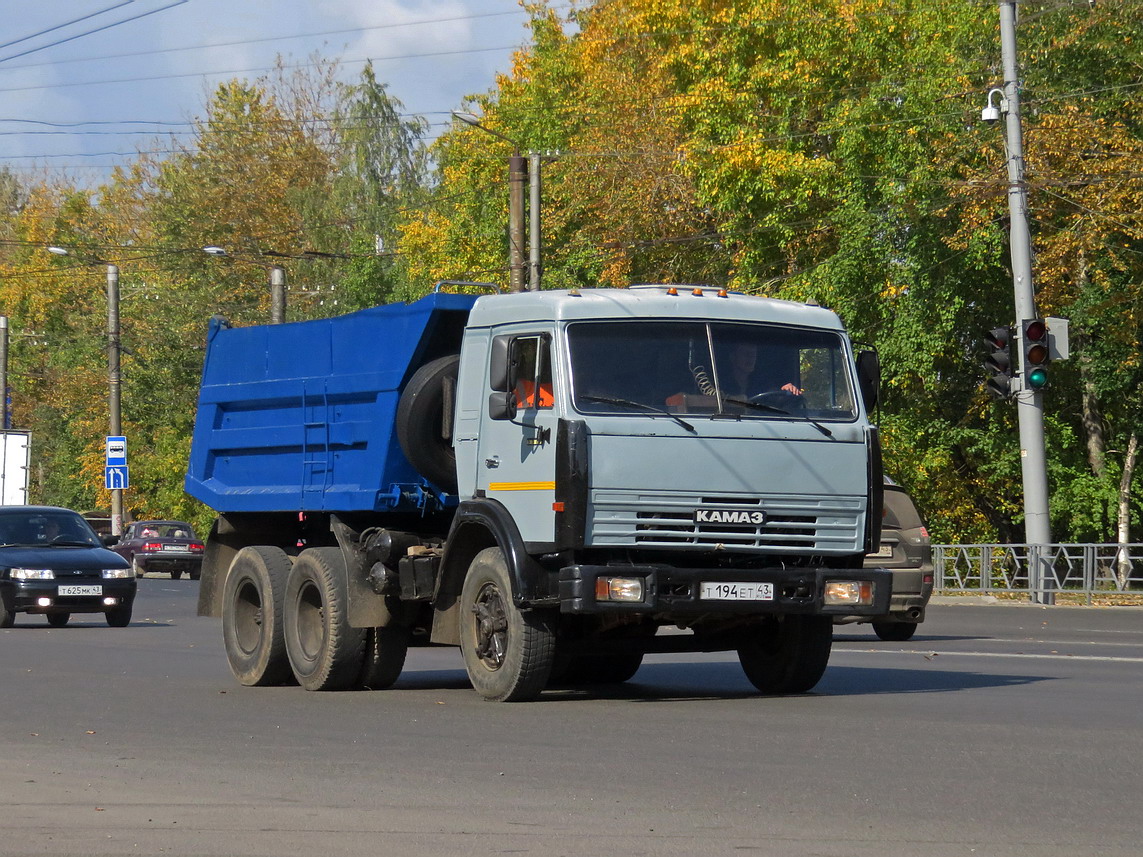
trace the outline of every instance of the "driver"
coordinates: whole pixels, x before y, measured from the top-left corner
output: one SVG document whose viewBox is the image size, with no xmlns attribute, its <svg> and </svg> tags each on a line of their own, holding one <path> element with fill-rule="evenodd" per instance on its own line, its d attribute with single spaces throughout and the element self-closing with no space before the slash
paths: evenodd
<svg viewBox="0 0 1143 857">
<path fill-rule="evenodd" d="M 730 376 L 723 382 L 724 392 L 731 397 L 746 398 L 758 392 L 752 382 L 757 362 L 757 345 L 750 343 L 737 343 L 731 349 L 729 355 Z M 802 395 L 803 390 L 793 383 L 786 383 L 779 389 L 796 396 Z"/>
</svg>

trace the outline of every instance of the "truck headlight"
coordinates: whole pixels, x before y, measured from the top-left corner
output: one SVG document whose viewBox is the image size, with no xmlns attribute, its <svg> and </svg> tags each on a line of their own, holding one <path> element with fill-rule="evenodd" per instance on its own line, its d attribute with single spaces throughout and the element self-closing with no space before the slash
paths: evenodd
<svg viewBox="0 0 1143 857">
<path fill-rule="evenodd" d="M 54 570 L 48 569 L 12 568 L 10 571 L 10 578 L 20 580 L 51 580 L 55 579 Z"/>
<path fill-rule="evenodd" d="M 866 581 L 826 581 L 823 600 L 826 605 L 834 605 L 867 606 L 873 603 L 874 586 L 872 582 Z"/>
<path fill-rule="evenodd" d="M 106 568 L 102 570 L 102 577 L 106 579 L 126 578 L 132 575 L 132 570 L 129 568 Z"/>
</svg>

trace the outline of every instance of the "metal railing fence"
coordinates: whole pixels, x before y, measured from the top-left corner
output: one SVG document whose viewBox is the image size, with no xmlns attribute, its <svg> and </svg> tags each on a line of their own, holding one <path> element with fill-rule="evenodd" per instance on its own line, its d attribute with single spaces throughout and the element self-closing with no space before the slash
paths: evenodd
<svg viewBox="0 0 1143 857">
<path fill-rule="evenodd" d="M 1045 545 L 1011 544 L 933 545 L 935 592 L 987 594 L 1008 593 L 1029 595 L 1038 601 L 1051 601 L 1056 593 L 1085 596 L 1090 605 L 1095 597 L 1118 594 L 1143 596 L 1143 543 L 1057 543 Z"/>
</svg>

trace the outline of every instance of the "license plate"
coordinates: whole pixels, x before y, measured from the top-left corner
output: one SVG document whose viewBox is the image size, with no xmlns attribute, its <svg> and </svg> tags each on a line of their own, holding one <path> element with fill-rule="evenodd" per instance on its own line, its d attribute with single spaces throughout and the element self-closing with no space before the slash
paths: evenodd
<svg viewBox="0 0 1143 857">
<path fill-rule="evenodd" d="M 893 555 L 893 549 L 892 545 L 882 545 L 876 553 L 871 555 L 880 558 L 891 558 Z"/>
<path fill-rule="evenodd" d="M 187 552 L 188 549 L 185 547 L 177 545 L 163 545 L 161 549 L 165 552 Z"/>
<path fill-rule="evenodd" d="M 102 585 L 59 585 L 58 590 L 58 596 L 98 596 L 102 595 Z"/>
<path fill-rule="evenodd" d="M 774 599 L 774 588 L 772 583 L 766 582 L 751 583 L 733 582 L 702 582 L 700 586 L 700 598 L 704 600 L 737 601 L 769 601 Z"/>
</svg>

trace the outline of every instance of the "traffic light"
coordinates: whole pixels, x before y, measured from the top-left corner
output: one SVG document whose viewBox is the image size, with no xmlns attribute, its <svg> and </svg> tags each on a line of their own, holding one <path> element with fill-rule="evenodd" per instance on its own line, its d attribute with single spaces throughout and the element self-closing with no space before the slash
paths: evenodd
<svg viewBox="0 0 1143 857">
<path fill-rule="evenodd" d="M 1049 384 L 1047 365 L 1050 359 L 1050 349 L 1047 324 L 1044 319 L 1031 319 L 1022 321 L 1022 335 L 1023 360 L 1022 367 L 1025 389 L 1038 392 Z"/>
<path fill-rule="evenodd" d="M 995 397 L 1001 399 L 1008 398 L 1012 391 L 1011 328 L 1005 327 L 997 327 L 988 331 L 985 337 L 988 350 L 984 365 L 991 373 L 987 380 L 987 389 Z"/>
</svg>

